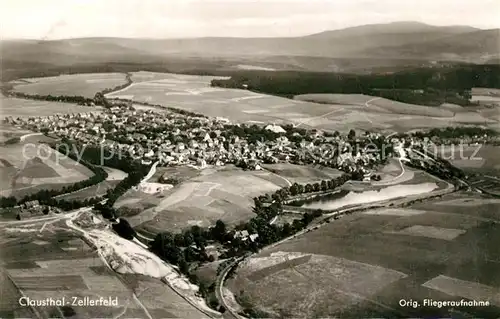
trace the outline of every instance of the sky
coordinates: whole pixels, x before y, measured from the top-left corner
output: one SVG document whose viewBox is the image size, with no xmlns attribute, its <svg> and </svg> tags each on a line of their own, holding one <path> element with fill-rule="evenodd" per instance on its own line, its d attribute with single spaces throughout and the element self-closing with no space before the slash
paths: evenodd
<svg viewBox="0 0 500 319">
<path fill-rule="evenodd" d="M 0 0 L 0 38 L 53 39 L 88 37 L 182 38 L 213 36 L 252 37 L 287 37 L 298 36 L 359 25 L 400 21 L 417 21 L 435 25 L 468 25 L 485 29 L 500 27 L 500 0 Z"/>
</svg>

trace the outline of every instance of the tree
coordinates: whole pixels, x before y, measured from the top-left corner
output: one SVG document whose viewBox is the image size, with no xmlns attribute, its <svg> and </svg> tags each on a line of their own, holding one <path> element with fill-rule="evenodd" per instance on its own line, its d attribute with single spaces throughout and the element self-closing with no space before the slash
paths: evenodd
<svg viewBox="0 0 500 319">
<path fill-rule="evenodd" d="M 351 129 L 348 134 L 348 136 L 347 136 L 349 140 L 353 140 L 355 138 L 356 134 L 354 130 L 352 129 Z"/>
<path fill-rule="evenodd" d="M 328 188 L 327 182 L 324 180 L 322 180 L 321 183 L 321 189 L 322 191 L 326 191 Z"/>
<path fill-rule="evenodd" d="M 216 221 L 215 227 L 212 228 L 212 237 L 217 240 L 221 242 L 223 241 L 226 233 L 226 227 L 225 223 L 221 220 L 220 219 Z"/>
<path fill-rule="evenodd" d="M 184 255 L 185 261 L 190 262 L 196 261 L 197 259 L 197 254 L 193 247 L 189 246 L 184 251 Z"/>
<path fill-rule="evenodd" d="M 192 245 L 195 241 L 193 234 L 189 231 L 185 231 L 183 235 L 184 242 L 184 246 L 187 247 Z"/>
<path fill-rule="evenodd" d="M 124 238 L 129 240 L 133 240 L 135 238 L 136 234 L 135 230 L 133 229 L 128 221 L 123 218 L 120 218 L 118 223 L 112 225 L 114 231 L 119 235 Z"/>
</svg>

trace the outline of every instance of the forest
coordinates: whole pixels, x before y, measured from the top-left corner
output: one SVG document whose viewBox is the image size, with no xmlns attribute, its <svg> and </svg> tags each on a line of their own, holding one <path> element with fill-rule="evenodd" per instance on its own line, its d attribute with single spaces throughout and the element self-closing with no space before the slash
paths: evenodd
<svg viewBox="0 0 500 319">
<path fill-rule="evenodd" d="M 245 88 L 252 91 L 292 98 L 296 95 L 314 93 L 364 94 L 383 97 L 402 102 L 423 105 L 436 106 L 446 103 L 452 103 L 464 106 L 472 105 L 470 100 L 472 87 L 500 88 L 500 65 L 463 65 L 448 68 L 421 68 L 392 73 L 378 74 L 363 74 L 365 75 L 290 71 L 276 72 L 248 71 L 233 75 L 230 79 L 216 79 L 211 82 L 211 86 L 229 88 Z"/>
</svg>

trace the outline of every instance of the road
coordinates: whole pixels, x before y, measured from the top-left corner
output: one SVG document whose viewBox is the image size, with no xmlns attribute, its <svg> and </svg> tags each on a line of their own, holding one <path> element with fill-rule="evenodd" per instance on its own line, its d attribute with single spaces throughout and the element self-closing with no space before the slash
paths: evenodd
<svg viewBox="0 0 500 319">
<path fill-rule="evenodd" d="M 308 118 L 307 120 L 300 122 L 293 126 L 296 128 L 301 125 L 304 124 L 305 124 L 313 120 L 322 118 L 340 111 L 345 110 L 342 108 L 338 109 L 336 109 L 332 111 L 326 113 L 322 115 L 316 117 Z"/>
<path fill-rule="evenodd" d="M 0 226 L 15 226 L 19 225 L 26 224 L 41 222 L 50 222 L 58 220 L 69 219 L 73 218 L 74 216 L 78 215 L 83 212 L 91 211 L 93 207 L 84 207 L 79 209 L 65 213 L 59 214 L 55 214 L 50 216 L 46 216 L 37 218 L 33 218 L 24 220 L 20 220 L 0 222 Z M 105 201 L 100 202 L 104 203 Z"/>
<path fill-rule="evenodd" d="M 303 124 L 305 124 L 313 120 L 323 118 L 327 116 L 338 112 L 344 110 L 344 108 L 339 108 L 321 115 L 316 117 L 309 118 L 303 121 L 298 123 L 295 125 L 293 126 L 296 128 Z M 365 106 L 368 107 L 370 106 L 369 103 L 376 100 L 381 99 L 380 97 L 375 97 L 377 98 L 373 98 L 366 102 L 365 101 Z"/>
<path fill-rule="evenodd" d="M 215 294 L 219 304 L 223 305 L 226 310 L 225 314 L 228 313 L 230 318 L 241 319 L 245 317 L 239 315 L 230 305 L 228 305 L 224 297 L 223 289 L 224 285 L 224 281 L 226 278 L 230 270 L 234 267 L 240 262 L 246 258 L 244 257 L 239 257 L 226 266 L 221 272 L 217 278 L 216 283 Z"/>
<path fill-rule="evenodd" d="M 151 167 L 150 170 L 147 175 L 143 178 L 139 184 L 146 183 L 156 172 L 156 168 L 160 161 L 156 161 Z"/>
<path fill-rule="evenodd" d="M 20 141 L 22 142 L 23 141 L 27 138 L 33 136 L 40 136 L 44 134 L 42 133 L 28 133 L 30 134 L 26 134 L 20 137 Z"/>
<path fill-rule="evenodd" d="M 366 102 L 365 101 L 365 106 L 368 107 L 371 105 L 369 103 L 374 101 L 377 100 L 381 99 L 380 97 L 376 97 L 374 98 L 373 98 L 369 100 Z"/>
</svg>

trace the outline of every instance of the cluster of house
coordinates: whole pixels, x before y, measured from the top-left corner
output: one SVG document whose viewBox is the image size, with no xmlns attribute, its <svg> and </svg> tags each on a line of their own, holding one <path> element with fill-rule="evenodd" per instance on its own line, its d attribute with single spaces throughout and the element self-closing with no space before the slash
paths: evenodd
<svg viewBox="0 0 500 319">
<path fill-rule="evenodd" d="M 13 212 L 16 213 L 16 220 L 22 220 L 30 218 L 36 216 L 46 215 L 52 212 L 59 212 L 58 208 L 41 205 L 38 200 L 33 200 L 24 203 L 20 205 L 13 208 L 12 209 Z"/>
<path fill-rule="evenodd" d="M 117 152 L 122 152 L 142 161 L 146 165 L 159 161 L 163 165 L 192 165 L 202 169 L 208 165 L 224 165 L 228 163 L 243 163 L 249 169 L 259 169 L 262 162 L 270 163 L 289 162 L 300 164 L 312 163 L 341 168 L 345 170 L 364 170 L 368 163 L 378 161 L 379 155 L 361 150 L 353 152 L 346 136 L 326 137 L 317 131 L 311 141 L 291 142 L 284 134 L 273 140 L 250 142 L 244 137 L 225 134 L 228 123 L 226 119 L 193 117 L 170 112 L 158 113 L 151 111 L 112 108 L 105 111 L 55 115 L 47 117 L 11 118 L 6 119 L 9 123 L 32 130 L 45 132 L 78 141 L 84 145 L 100 145 L 105 148 Z M 268 130 L 277 133 L 285 133 L 284 129 L 275 124 L 264 127 Z"/>
</svg>

